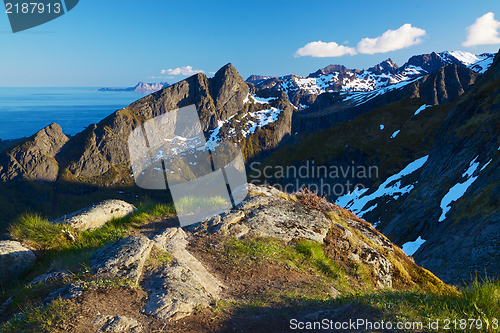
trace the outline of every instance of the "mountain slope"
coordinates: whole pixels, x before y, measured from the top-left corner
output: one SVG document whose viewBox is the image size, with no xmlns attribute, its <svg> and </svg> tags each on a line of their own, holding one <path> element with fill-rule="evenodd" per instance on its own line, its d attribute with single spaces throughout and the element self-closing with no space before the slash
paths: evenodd
<svg viewBox="0 0 500 333">
<path fill-rule="evenodd" d="M 500 116 L 500 56 L 497 55 L 492 65 L 478 84 L 464 96 L 443 122 L 415 188 L 401 204 L 391 220 L 381 229 L 398 243 L 415 239 L 419 236 L 427 241 L 415 254 L 416 260 L 435 272 L 447 281 L 469 280 L 475 272 L 496 276 L 500 274 L 497 254 L 500 247 L 500 239 L 497 232 L 500 227 L 500 212 L 497 200 L 500 189 L 500 175 L 497 170 L 500 162 Z M 440 235 L 447 235 L 444 240 Z"/>
<path fill-rule="evenodd" d="M 334 125 L 310 134 L 300 142 L 282 148 L 252 170 L 250 177 L 258 183 L 266 182 L 288 190 L 297 189 L 304 185 L 325 195 L 376 225 L 389 238 L 413 254 L 418 262 L 448 282 L 459 283 L 470 280 L 476 272 L 495 276 L 499 274 L 497 252 L 500 241 L 497 236 L 499 214 L 496 199 L 500 181 L 497 166 L 500 149 L 498 115 L 500 108 L 500 62 L 498 54 L 493 64 L 483 76 L 461 66 L 447 65 L 405 86 L 374 97 L 367 94 L 372 100 L 357 100 L 369 110 L 355 117 L 351 116 L 356 109 L 344 108 L 347 119 L 334 119 L 332 115 L 343 111 L 330 106 L 314 111 L 314 107 L 296 113 L 297 117 L 304 113 L 302 119 L 294 120 L 294 131 L 301 122 L 303 130 L 314 130 L 313 126 L 320 126 L 313 119 L 333 119 Z M 344 100 L 341 94 L 336 96 L 337 100 Z M 386 105 L 377 108 L 374 102 Z M 324 112 L 329 107 L 332 112 Z"/>
</svg>

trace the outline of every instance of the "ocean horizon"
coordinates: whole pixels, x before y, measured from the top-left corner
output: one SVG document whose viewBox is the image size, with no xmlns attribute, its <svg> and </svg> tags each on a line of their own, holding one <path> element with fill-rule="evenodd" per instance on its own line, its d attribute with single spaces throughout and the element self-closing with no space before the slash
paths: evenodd
<svg viewBox="0 0 500 333">
<path fill-rule="evenodd" d="M 64 134 L 72 136 L 82 131 L 91 124 L 97 123 L 114 112 L 147 95 L 146 93 L 130 92 L 118 92 L 112 91 L 106 92 L 98 91 L 99 87 L 0 87 L 0 139 L 7 140 L 29 137 L 51 123 L 57 123 L 62 127 Z"/>
</svg>

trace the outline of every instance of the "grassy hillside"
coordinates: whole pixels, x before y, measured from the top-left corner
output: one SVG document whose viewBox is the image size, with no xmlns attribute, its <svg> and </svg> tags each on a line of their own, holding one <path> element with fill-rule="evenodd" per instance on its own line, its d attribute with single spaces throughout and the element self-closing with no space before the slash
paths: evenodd
<svg viewBox="0 0 500 333">
<path fill-rule="evenodd" d="M 178 322 L 148 321 L 149 328 L 186 331 L 226 331 L 234 328 L 248 332 L 270 331 L 277 332 L 289 328 L 291 318 L 299 318 L 303 321 L 313 321 L 324 317 L 341 321 L 359 318 L 374 322 L 428 323 L 439 320 L 439 332 L 443 327 L 445 319 L 456 320 L 475 318 L 471 331 L 486 332 L 495 330 L 485 330 L 486 319 L 491 326 L 500 315 L 499 295 L 500 283 L 493 281 L 477 282 L 468 287 L 459 289 L 446 285 L 428 271 L 418 266 L 395 245 L 389 250 L 375 243 L 370 236 L 353 227 L 351 221 L 366 223 L 347 210 L 337 207 L 310 193 L 302 192 L 288 198 L 324 211 L 333 224 L 324 244 L 303 240 L 288 243 L 272 238 L 250 238 L 240 239 L 212 234 L 190 242 L 189 250 L 212 271 L 216 271 L 224 276 L 230 297 L 218 302 L 213 306 Z M 61 232 L 62 226 L 54 226 L 35 215 L 24 215 L 10 229 L 12 236 L 39 250 L 42 255 L 36 266 L 21 279 L 9 287 L 3 286 L 1 302 L 14 295 L 11 305 L 4 309 L 2 332 L 81 332 L 91 312 L 89 306 L 106 311 L 106 303 L 112 305 L 115 299 L 119 300 L 121 308 L 127 308 L 134 303 L 141 303 L 145 294 L 141 286 L 126 280 L 96 278 L 88 269 L 88 260 L 91 254 L 104 245 L 125 236 L 152 230 L 160 224 L 164 229 L 175 214 L 172 206 L 144 204 L 133 216 L 113 221 L 100 229 L 82 232 L 69 229 L 76 239 L 72 241 Z M 336 223 L 389 258 L 396 272 L 392 288 L 377 288 L 372 269 L 368 266 L 347 264 L 335 242 L 337 230 Z M 59 299 L 43 306 L 42 301 L 52 290 L 71 282 L 79 282 L 83 287 L 84 297 L 67 301 Z M 43 272 L 63 269 L 71 271 L 71 278 L 61 281 L 27 287 L 29 281 Z M 169 263 L 170 254 L 154 249 L 145 268 L 151 270 Z M 422 331 L 418 326 L 404 331 Z M 452 326 L 451 332 L 461 331 L 460 326 L 456 329 Z"/>
</svg>

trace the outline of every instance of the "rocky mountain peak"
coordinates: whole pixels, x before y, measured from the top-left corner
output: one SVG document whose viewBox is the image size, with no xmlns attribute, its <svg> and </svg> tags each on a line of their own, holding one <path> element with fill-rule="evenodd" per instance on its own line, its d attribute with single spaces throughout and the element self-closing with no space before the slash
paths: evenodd
<svg viewBox="0 0 500 333">
<path fill-rule="evenodd" d="M 343 75 L 348 71 L 350 71 L 354 73 L 358 73 L 361 71 L 354 69 L 350 70 L 345 67 L 345 66 L 341 65 L 331 64 L 324 68 L 320 69 L 317 71 L 313 73 L 309 74 L 309 76 L 307 77 L 315 78 L 319 77 L 323 75 L 326 75 L 334 73 L 339 73 Z"/>
<path fill-rule="evenodd" d="M 409 59 L 406 65 L 410 65 L 420 67 L 429 73 L 433 71 L 438 69 L 446 64 L 440 55 L 435 52 L 431 52 L 433 53 L 413 56 Z"/>
<path fill-rule="evenodd" d="M 276 77 L 270 76 L 254 75 L 250 75 L 245 81 L 253 84 L 257 84 L 264 81 Z"/>
<path fill-rule="evenodd" d="M 216 109 L 219 109 L 225 106 L 236 110 L 241 107 L 242 104 L 248 93 L 248 86 L 235 68 L 230 62 L 228 64 L 219 69 L 211 80 L 212 80 L 211 84 L 212 88 L 211 90 L 214 100 Z"/>
<path fill-rule="evenodd" d="M 388 73 L 393 74 L 397 73 L 399 66 L 389 58 L 389 59 L 386 60 L 368 69 L 368 71 L 373 73 L 377 75 L 386 74 Z"/>
</svg>

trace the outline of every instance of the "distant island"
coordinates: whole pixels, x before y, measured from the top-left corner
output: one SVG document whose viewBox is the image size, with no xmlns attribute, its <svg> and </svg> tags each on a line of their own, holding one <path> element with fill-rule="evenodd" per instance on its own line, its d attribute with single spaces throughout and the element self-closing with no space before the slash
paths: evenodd
<svg viewBox="0 0 500 333">
<path fill-rule="evenodd" d="M 118 92 L 133 91 L 141 93 L 148 92 L 154 92 L 162 89 L 170 85 L 169 83 L 165 82 L 155 83 L 151 83 L 139 82 L 135 87 L 121 88 L 108 88 L 110 87 L 102 88 L 98 89 L 98 91 L 109 91 Z"/>
</svg>

